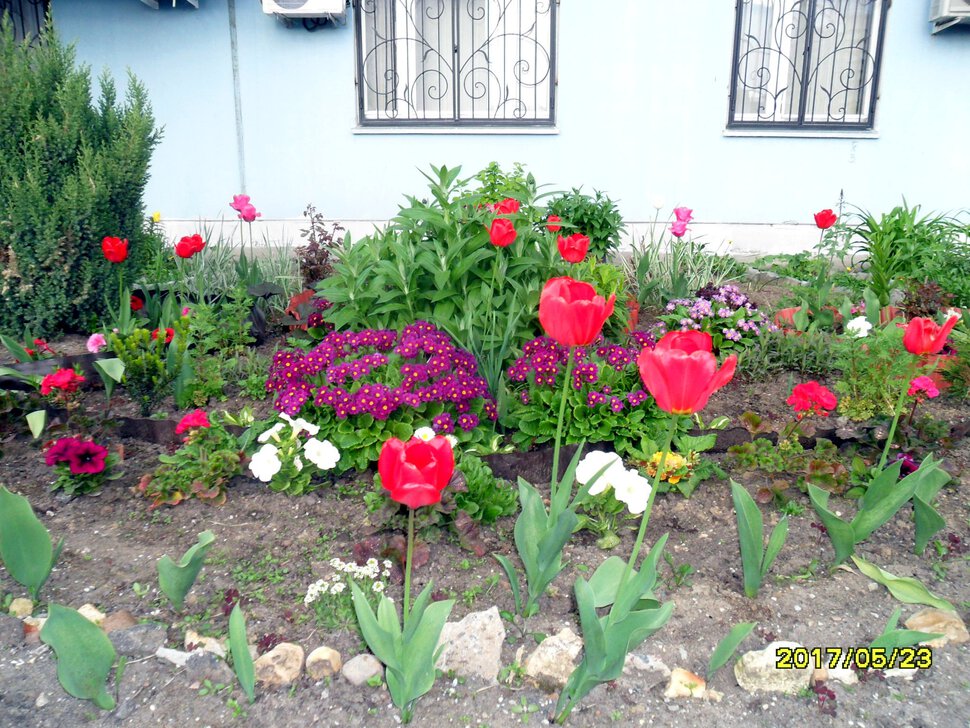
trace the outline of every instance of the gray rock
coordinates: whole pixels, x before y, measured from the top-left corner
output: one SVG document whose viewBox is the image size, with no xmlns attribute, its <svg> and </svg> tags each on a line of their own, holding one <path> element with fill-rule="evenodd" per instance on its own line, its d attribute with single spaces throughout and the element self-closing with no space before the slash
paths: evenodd
<svg viewBox="0 0 970 728">
<path fill-rule="evenodd" d="M 575 667 L 576 659 L 583 647 L 582 639 L 567 627 L 555 635 L 546 638 L 526 660 L 524 665 L 526 674 L 535 680 L 539 687 L 550 692 L 556 692 L 564 686 Z"/>
<path fill-rule="evenodd" d="M 369 680 L 376 676 L 383 677 L 383 666 L 377 658 L 367 652 L 356 656 L 345 663 L 341 670 L 341 676 L 353 685 L 358 686 L 366 684 Z"/>
<path fill-rule="evenodd" d="M 216 684 L 233 684 L 234 674 L 224 660 L 218 658 L 215 654 L 201 650 L 197 650 L 189 654 L 185 663 L 186 677 L 190 683 L 195 682 L 200 682 L 207 679 Z"/>
<path fill-rule="evenodd" d="M 161 647 L 155 652 L 155 656 L 159 659 L 170 663 L 178 667 L 185 667 L 189 658 L 192 653 Z"/>
<path fill-rule="evenodd" d="M 758 691 L 796 693 L 808 686 L 815 668 L 810 664 L 802 669 L 776 669 L 777 658 L 776 649 L 780 647 L 804 649 L 800 644 L 792 642 L 778 641 L 770 644 L 762 650 L 746 652 L 734 665 L 735 676 L 740 687 L 749 692 Z"/>
<path fill-rule="evenodd" d="M 461 621 L 445 623 L 438 644 L 444 647 L 436 667 L 444 672 L 453 671 L 458 675 L 477 677 L 492 683 L 496 682 L 498 673 L 501 668 L 501 654 L 506 632 L 497 607 L 493 606 L 490 610 L 469 613 Z"/>
<path fill-rule="evenodd" d="M 167 634 L 166 628 L 159 624 L 146 623 L 123 629 L 112 631 L 107 635 L 119 655 L 137 659 L 154 655 L 164 645 Z"/>
</svg>

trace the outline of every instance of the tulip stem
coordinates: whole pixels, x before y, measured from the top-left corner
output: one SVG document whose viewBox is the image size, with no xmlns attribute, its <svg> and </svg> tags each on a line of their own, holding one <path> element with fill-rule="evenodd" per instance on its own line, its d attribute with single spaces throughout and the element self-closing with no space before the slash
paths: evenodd
<svg viewBox="0 0 970 728">
<path fill-rule="evenodd" d="M 408 621 L 410 606 L 412 557 L 414 536 L 414 509 L 409 507 L 408 530 L 406 556 L 404 582 L 403 623 L 406 627 Z"/>
<path fill-rule="evenodd" d="M 553 463 L 552 478 L 550 484 L 550 492 L 551 504 L 556 502 L 555 496 L 558 489 L 559 481 L 559 464 L 563 425 L 569 384 L 573 368 L 574 361 L 573 356 L 574 347 L 570 345 L 567 356 L 568 356 L 564 381 L 561 395 L 561 399 L 556 434 L 553 458 Z"/>
<path fill-rule="evenodd" d="M 679 414 L 672 414 L 669 423 L 665 443 L 658 466 L 651 485 L 651 489 L 646 506 L 642 515 L 638 534 L 630 558 L 625 567 L 617 588 L 616 597 L 618 599 L 624 588 L 637 561 L 645 536 L 646 529 L 667 459 L 680 418 Z M 613 610 L 611 609 L 607 621 L 607 627 L 613 623 Z"/>
<path fill-rule="evenodd" d="M 895 407 L 894 415 L 884 448 L 879 463 L 878 470 L 881 471 L 884 467 L 893 442 L 898 423 L 901 415 L 903 405 L 908 389 L 909 385 L 908 381 L 904 381 Z"/>
</svg>

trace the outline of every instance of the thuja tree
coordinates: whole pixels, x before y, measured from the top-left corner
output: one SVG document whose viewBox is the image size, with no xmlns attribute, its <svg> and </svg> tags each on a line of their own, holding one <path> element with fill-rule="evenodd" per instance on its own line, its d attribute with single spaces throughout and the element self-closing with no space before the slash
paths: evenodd
<svg viewBox="0 0 970 728">
<path fill-rule="evenodd" d="M 89 68 L 76 66 L 73 47 L 63 47 L 52 30 L 45 31 L 32 45 L 15 42 L 11 26 L 5 18 L 0 25 L 0 330 L 19 334 L 26 328 L 43 335 L 84 328 L 104 312 L 106 293 L 117 306 L 117 273 L 101 253 L 100 242 L 104 236 L 126 237 L 130 243 L 124 278 L 131 281 L 159 244 L 145 228 L 142 199 L 152 150 L 160 139 L 145 89 L 136 79 L 130 76 L 125 101 L 119 101 L 112 80 L 105 72 L 100 79 L 100 97 L 94 102 Z"/>
</svg>

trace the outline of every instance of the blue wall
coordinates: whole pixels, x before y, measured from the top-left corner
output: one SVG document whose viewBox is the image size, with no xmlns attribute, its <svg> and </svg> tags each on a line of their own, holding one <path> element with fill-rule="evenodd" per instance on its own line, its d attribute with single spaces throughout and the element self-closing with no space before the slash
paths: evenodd
<svg viewBox="0 0 970 728">
<path fill-rule="evenodd" d="M 929 209 L 953 209 L 970 205 L 970 145 L 966 144 L 970 113 L 970 32 L 957 28 L 932 37 L 926 18 L 929 2 L 909 0 L 894 3 L 889 13 L 876 125 L 878 138 L 743 138 L 724 136 L 734 23 L 734 3 L 614 0 L 595 3 L 562 2 L 560 9 L 558 135 L 356 134 L 353 24 L 308 32 L 298 27 L 288 29 L 261 10 L 258 0 L 236 0 L 246 191 L 268 218 L 297 218 L 308 201 L 335 219 L 382 219 L 393 215 L 405 192 L 419 194 L 425 183 L 417 170 L 431 163 L 463 166 L 470 173 L 491 161 L 524 163 L 542 183 L 603 189 L 619 201 L 627 220 L 652 220 L 654 198 L 692 205 L 699 220 L 726 223 L 811 223 L 811 212 L 836 205 L 841 188 L 850 203 L 877 210 L 892 208 L 902 196 Z M 237 151 L 228 0 L 201 0 L 197 11 L 183 2 L 155 11 L 134 0 L 53 0 L 54 20 L 63 40 L 76 43 L 78 58 L 98 72 L 105 66 L 121 81 L 128 67 L 145 83 L 165 136 L 154 157 L 145 204 L 171 218 L 216 218 L 229 213 L 227 203 L 242 187 Z"/>
</svg>

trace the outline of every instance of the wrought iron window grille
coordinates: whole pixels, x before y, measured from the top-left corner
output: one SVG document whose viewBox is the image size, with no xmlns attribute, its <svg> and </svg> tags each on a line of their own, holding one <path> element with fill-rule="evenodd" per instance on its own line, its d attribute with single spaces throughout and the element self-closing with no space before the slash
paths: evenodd
<svg viewBox="0 0 970 728">
<path fill-rule="evenodd" d="M 15 39 L 21 41 L 29 36 L 34 42 L 38 37 L 46 22 L 50 4 L 49 0 L 0 0 L 0 18 L 9 13 Z"/>
<path fill-rule="evenodd" d="M 556 31 L 558 0 L 353 0 L 356 45 L 356 85 L 360 126 L 436 127 L 485 126 L 553 126 L 556 119 Z"/>
<path fill-rule="evenodd" d="M 728 121 L 728 129 L 873 129 L 886 20 L 891 0 L 737 0 Z"/>
</svg>

